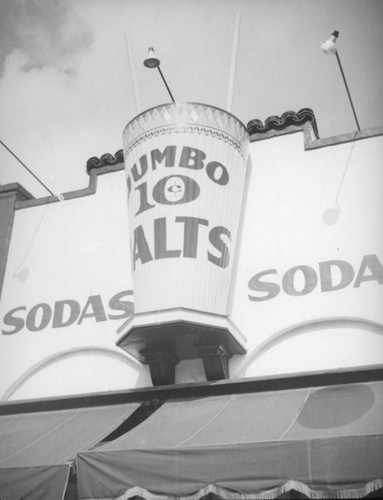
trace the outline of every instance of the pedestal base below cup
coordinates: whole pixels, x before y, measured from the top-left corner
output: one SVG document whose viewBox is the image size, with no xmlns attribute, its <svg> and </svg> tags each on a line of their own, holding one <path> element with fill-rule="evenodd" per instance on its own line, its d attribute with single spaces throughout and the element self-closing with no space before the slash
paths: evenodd
<svg viewBox="0 0 383 500">
<path fill-rule="evenodd" d="M 215 315 L 184 309 L 174 309 L 165 311 L 135 314 L 117 331 L 121 334 L 116 344 L 143 363 L 149 365 L 152 381 L 154 386 L 174 384 L 175 378 L 175 366 L 180 360 L 195 359 L 202 359 L 207 380 L 211 381 L 229 378 L 229 367 L 228 360 L 235 354 L 245 354 L 245 339 L 228 317 Z"/>
</svg>

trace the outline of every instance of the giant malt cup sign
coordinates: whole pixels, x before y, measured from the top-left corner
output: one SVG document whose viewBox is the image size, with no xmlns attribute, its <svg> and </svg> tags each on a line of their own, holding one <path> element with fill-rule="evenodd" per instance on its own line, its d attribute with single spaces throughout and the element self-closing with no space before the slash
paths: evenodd
<svg viewBox="0 0 383 500">
<path fill-rule="evenodd" d="M 177 318 L 187 322 L 185 314 L 193 315 L 192 322 L 222 327 L 222 318 L 227 318 L 247 173 L 249 139 L 245 126 L 232 115 L 220 109 L 201 104 L 177 103 L 156 107 L 139 115 L 126 126 L 124 133 L 124 148 L 127 182 L 131 251 L 135 305 L 135 314 L 123 329 L 137 327 L 174 322 Z"/>
</svg>

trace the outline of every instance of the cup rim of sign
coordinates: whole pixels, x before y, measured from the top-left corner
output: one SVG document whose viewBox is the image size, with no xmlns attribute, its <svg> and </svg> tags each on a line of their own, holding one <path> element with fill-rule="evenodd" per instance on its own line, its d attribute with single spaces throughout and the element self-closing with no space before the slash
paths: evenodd
<svg viewBox="0 0 383 500">
<path fill-rule="evenodd" d="M 187 105 L 196 106 L 200 106 L 210 108 L 218 111 L 224 113 L 232 118 L 243 128 L 249 139 L 249 135 L 247 127 L 239 118 L 230 112 L 222 108 L 209 104 L 191 101 L 177 101 L 175 102 L 165 103 L 148 108 L 138 114 L 128 122 L 124 128 L 124 136 L 126 130 L 137 120 L 142 116 L 155 110 L 159 108 L 170 107 L 178 108 L 177 106 Z"/>
</svg>

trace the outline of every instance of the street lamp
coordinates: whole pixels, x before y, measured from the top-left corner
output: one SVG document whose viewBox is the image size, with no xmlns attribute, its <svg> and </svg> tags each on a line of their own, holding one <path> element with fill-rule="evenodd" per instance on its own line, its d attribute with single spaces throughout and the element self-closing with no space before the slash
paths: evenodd
<svg viewBox="0 0 383 500">
<path fill-rule="evenodd" d="M 145 59 L 143 64 L 148 68 L 157 68 L 164 83 L 173 103 L 175 102 L 173 96 L 165 79 L 160 67 L 160 61 L 155 55 L 155 53 L 153 47 L 149 47 L 148 53 L 148 57 Z"/>
<path fill-rule="evenodd" d="M 335 54 L 342 76 L 346 89 L 351 106 L 353 112 L 357 127 L 358 131 L 361 131 L 359 124 L 353 103 L 347 83 L 344 72 L 342 67 L 337 48 L 336 41 L 339 35 L 339 31 L 336 30 L 331 34 L 330 38 L 323 42 L 320 47 L 327 54 Z"/>
</svg>

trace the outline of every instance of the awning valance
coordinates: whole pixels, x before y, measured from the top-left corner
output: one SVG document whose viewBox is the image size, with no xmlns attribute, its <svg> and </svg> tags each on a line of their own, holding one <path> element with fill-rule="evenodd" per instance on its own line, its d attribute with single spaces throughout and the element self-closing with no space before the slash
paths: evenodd
<svg viewBox="0 0 383 500">
<path fill-rule="evenodd" d="M 70 471 L 70 463 L 79 451 L 87 450 L 98 443 L 109 434 L 135 411 L 140 403 L 129 403 L 120 405 L 38 412 L 4 415 L 0 416 L 0 499 L 17 499 L 24 498 L 29 500 L 46 499 L 52 500 L 63 499 Z"/>
<path fill-rule="evenodd" d="M 136 495 L 151 499 L 162 499 L 170 497 L 195 499 L 212 492 L 223 498 L 238 499 L 274 498 L 293 488 L 312 498 L 327 498 L 362 497 L 383 486 L 383 382 L 368 383 L 217 396 L 167 402 L 145 421 L 130 432 L 96 450 L 78 454 L 78 489 L 80 499 L 126 499 Z"/>
</svg>

